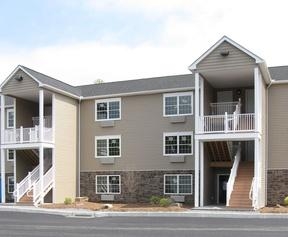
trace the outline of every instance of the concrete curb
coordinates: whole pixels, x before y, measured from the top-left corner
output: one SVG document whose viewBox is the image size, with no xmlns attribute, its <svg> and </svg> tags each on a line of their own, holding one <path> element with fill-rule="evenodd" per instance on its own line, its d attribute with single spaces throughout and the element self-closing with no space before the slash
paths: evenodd
<svg viewBox="0 0 288 237">
<path fill-rule="evenodd" d="M 250 211 L 226 211 L 204 210 L 192 210 L 184 212 L 125 212 L 103 211 L 91 211 L 83 209 L 49 209 L 33 207 L 21 206 L 0 206 L 0 211 L 18 212 L 27 213 L 33 213 L 54 215 L 58 215 L 73 218 L 90 218 L 113 217 L 187 217 L 210 218 L 220 218 L 259 219 L 288 219 L 288 214 L 279 214 L 267 213 L 263 214 L 258 212 Z"/>
</svg>

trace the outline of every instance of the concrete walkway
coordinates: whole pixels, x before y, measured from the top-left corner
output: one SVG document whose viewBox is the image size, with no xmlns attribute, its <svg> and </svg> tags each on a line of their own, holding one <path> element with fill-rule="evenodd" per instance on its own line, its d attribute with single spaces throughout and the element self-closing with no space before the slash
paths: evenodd
<svg viewBox="0 0 288 237">
<path fill-rule="evenodd" d="M 40 208 L 32 206 L 27 206 L 5 205 L 1 204 L 0 207 L 0 211 L 22 212 L 31 213 L 38 213 L 54 215 L 61 215 L 67 217 L 83 218 L 106 217 L 116 216 L 120 217 L 123 216 L 137 217 L 135 216 L 146 217 L 152 216 L 155 217 L 204 217 L 215 218 L 219 217 L 224 218 L 283 218 L 288 219 L 288 214 L 276 214 L 268 213 L 263 214 L 256 211 L 248 210 L 231 210 L 203 209 L 190 209 L 189 211 L 179 212 L 118 212 L 106 210 L 104 211 L 92 211 L 84 209 L 71 209 L 73 208 L 65 209 L 52 209 Z"/>
</svg>

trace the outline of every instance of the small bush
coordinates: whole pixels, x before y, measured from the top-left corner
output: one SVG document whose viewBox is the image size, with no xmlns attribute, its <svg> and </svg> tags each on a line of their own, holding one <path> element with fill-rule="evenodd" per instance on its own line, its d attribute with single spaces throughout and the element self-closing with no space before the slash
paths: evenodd
<svg viewBox="0 0 288 237">
<path fill-rule="evenodd" d="M 159 204 L 161 207 L 167 207 L 171 205 L 172 201 L 171 199 L 167 198 L 161 198 Z"/>
<path fill-rule="evenodd" d="M 288 203 L 288 197 L 287 195 L 284 199 L 284 205 L 286 205 L 287 207 Z"/>
<path fill-rule="evenodd" d="M 68 197 L 66 197 L 64 201 L 65 206 L 66 205 L 68 205 L 72 204 L 72 199 Z"/>
<path fill-rule="evenodd" d="M 162 197 L 156 196 L 151 196 L 150 199 L 150 203 L 153 205 L 159 205 L 161 198 Z"/>
</svg>

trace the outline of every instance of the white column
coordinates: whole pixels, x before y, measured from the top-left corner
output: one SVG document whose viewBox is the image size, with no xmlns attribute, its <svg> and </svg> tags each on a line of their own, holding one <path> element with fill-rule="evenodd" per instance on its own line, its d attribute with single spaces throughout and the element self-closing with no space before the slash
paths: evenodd
<svg viewBox="0 0 288 237">
<path fill-rule="evenodd" d="M 194 156 L 195 164 L 194 167 L 195 165 L 194 173 L 195 171 L 194 177 L 195 175 L 194 194 L 194 205 L 195 207 L 199 207 L 199 179 L 200 181 L 199 172 L 199 140 L 197 139 L 195 139 L 195 151 Z"/>
<path fill-rule="evenodd" d="M 204 206 L 204 143 L 202 142 L 200 142 L 199 147 L 200 163 L 200 206 Z"/>
<path fill-rule="evenodd" d="M 255 100 L 254 104 L 255 112 L 255 129 L 257 132 L 261 132 L 261 117 L 262 95 L 262 91 L 261 84 L 262 86 L 261 79 L 262 81 L 261 76 L 258 67 L 255 67 L 254 70 L 254 94 Z"/>
<path fill-rule="evenodd" d="M 195 117 L 194 115 L 195 121 L 195 134 L 198 134 L 199 132 L 199 102 L 200 98 L 199 91 L 199 73 L 195 73 Z"/>
<path fill-rule="evenodd" d="M 260 194 L 259 190 L 260 186 L 259 185 L 261 181 L 261 172 L 259 172 L 261 166 L 261 162 L 260 155 L 261 154 L 260 149 L 260 141 L 257 137 L 255 140 L 254 138 L 254 179 L 253 200 L 255 200 L 255 203 L 253 207 L 257 209 L 258 207 L 259 209 L 259 201 L 260 199 L 259 194 Z"/>
<path fill-rule="evenodd" d="M 200 93 L 199 97 L 200 103 L 200 116 L 204 116 L 204 79 L 200 76 L 199 75 L 200 83 L 199 81 L 200 89 L 199 87 Z"/>
<path fill-rule="evenodd" d="M 5 178 L 5 151 L 2 147 L 3 142 L 4 144 L 4 139 L 5 121 L 5 99 L 4 95 L 1 94 L 1 155 L 0 153 L 1 157 L 1 202 L 4 203 L 5 203 L 6 199 L 5 186 L 6 181 L 5 183 L 6 176 Z"/>
<path fill-rule="evenodd" d="M 5 174 L 5 150 L 1 148 L 1 202 L 4 203 L 6 202 L 5 183 L 6 183 L 5 180 L 6 179 Z"/>
<path fill-rule="evenodd" d="M 14 151 L 14 155 L 15 153 L 14 158 L 14 162 L 13 160 L 14 165 L 13 169 L 14 179 L 14 192 L 16 190 L 16 186 L 17 182 L 16 183 L 17 179 L 16 181 L 17 174 L 16 173 L 17 168 L 16 170 L 17 161 L 16 163 L 17 157 L 17 153 L 15 149 Z M 16 200 L 17 201 L 15 197 L 14 196 L 14 201 L 16 204 Z"/>
<path fill-rule="evenodd" d="M 39 92 L 39 138 L 40 142 L 43 142 L 44 126 L 44 93 L 43 89 L 40 89 Z"/>
<path fill-rule="evenodd" d="M 44 168 L 44 148 L 42 144 L 41 144 L 39 148 L 39 174 L 40 190 L 40 203 L 42 204 L 44 202 L 43 191 L 44 191 L 43 188 L 44 185 L 43 184 Z"/>
</svg>

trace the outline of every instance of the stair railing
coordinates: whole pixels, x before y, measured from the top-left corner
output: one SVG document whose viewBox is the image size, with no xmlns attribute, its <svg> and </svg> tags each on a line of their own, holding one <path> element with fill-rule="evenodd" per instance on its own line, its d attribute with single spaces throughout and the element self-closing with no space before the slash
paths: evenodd
<svg viewBox="0 0 288 237">
<path fill-rule="evenodd" d="M 16 201 L 19 202 L 20 198 L 31 189 L 33 185 L 39 178 L 39 164 L 33 171 L 29 172 L 27 176 L 19 183 L 16 184 L 16 188 L 14 192 L 13 193 L 16 198 Z"/>
<path fill-rule="evenodd" d="M 227 183 L 226 203 L 226 206 L 229 206 L 230 202 L 231 195 L 233 191 L 234 187 L 235 180 L 237 176 L 237 173 L 240 161 L 241 155 L 241 148 L 240 144 L 239 144 L 237 152 L 234 158 L 234 162 L 232 167 L 228 182 Z"/>
<path fill-rule="evenodd" d="M 252 206 L 255 208 L 257 203 L 256 203 L 258 198 L 256 190 L 256 179 L 254 176 L 251 183 L 251 185 L 249 193 L 249 198 L 252 202 Z"/>
</svg>

